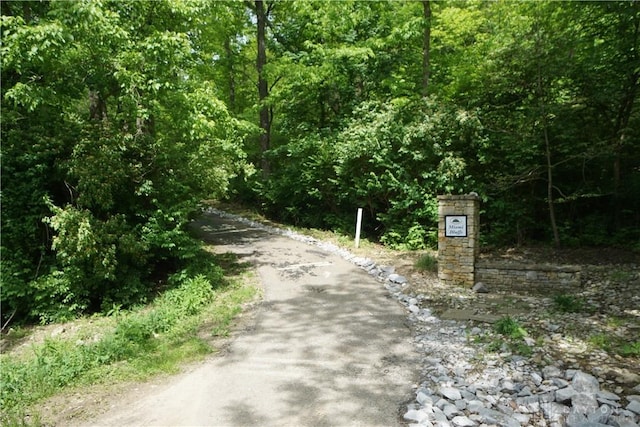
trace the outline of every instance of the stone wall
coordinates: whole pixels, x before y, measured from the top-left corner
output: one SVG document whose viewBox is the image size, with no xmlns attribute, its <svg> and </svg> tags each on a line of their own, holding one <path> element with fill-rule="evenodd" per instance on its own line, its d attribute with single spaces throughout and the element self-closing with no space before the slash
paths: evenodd
<svg viewBox="0 0 640 427">
<path fill-rule="evenodd" d="M 526 264 L 513 262 L 478 260 L 475 265 L 475 281 L 485 283 L 490 290 L 513 291 L 523 290 L 551 295 L 579 288 L 581 281 L 581 266 L 563 266 L 543 264 Z"/>
<path fill-rule="evenodd" d="M 472 287 L 475 281 L 474 268 L 475 260 L 479 253 L 479 197 L 473 193 L 468 195 L 446 195 L 438 196 L 439 208 L 438 253 L 438 276 L 441 281 L 457 285 Z M 466 236 L 447 236 L 446 225 L 446 216 L 462 216 L 466 222 Z"/>
</svg>

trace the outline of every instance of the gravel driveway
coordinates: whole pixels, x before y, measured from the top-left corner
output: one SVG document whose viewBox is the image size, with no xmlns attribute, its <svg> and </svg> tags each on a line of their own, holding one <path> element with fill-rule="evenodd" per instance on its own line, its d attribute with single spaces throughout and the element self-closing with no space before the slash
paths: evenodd
<svg viewBox="0 0 640 427">
<path fill-rule="evenodd" d="M 232 342 L 225 355 L 213 357 L 200 366 L 137 396 L 87 424 L 104 426 L 142 425 L 271 426 L 388 426 L 401 425 L 407 402 L 416 396 L 412 386 L 418 379 L 419 359 L 414 349 L 405 311 L 371 275 L 339 256 L 312 245 L 273 233 L 263 227 L 257 227 L 208 211 L 196 224 L 206 241 L 215 245 L 217 252 L 230 252 L 255 265 L 263 287 L 264 299 L 250 325 Z"/>
</svg>

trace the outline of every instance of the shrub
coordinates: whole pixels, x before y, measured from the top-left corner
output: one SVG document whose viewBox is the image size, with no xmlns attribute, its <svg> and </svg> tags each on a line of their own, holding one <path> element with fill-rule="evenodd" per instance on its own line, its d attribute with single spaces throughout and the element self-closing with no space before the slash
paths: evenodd
<svg viewBox="0 0 640 427">
<path fill-rule="evenodd" d="M 585 307 L 584 301 L 580 299 L 570 295 L 564 294 L 557 294 L 553 299 L 554 305 L 558 311 L 565 313 L 575 313 L 583 311 Z"/>
<path fill-rule="evenodd" d="M 436 257 L 431 254 L 424 254 L 418 258 L 418 259 L 414 264 L 416 268 L 420 270 L 432 272 L 436 272 L 438 268 L 438 262 Z"/>
<path fill-rule="evenodd" d="M 522 327 L 518 321 L 514 319 L 509 316 L 505 316 L 500 319 L 495 323 L 494 328 L 496 332 L 502 335 L 512 339 L 519 339 L 524 338 L 527 334 L 526 330 Z"/>
</svg>

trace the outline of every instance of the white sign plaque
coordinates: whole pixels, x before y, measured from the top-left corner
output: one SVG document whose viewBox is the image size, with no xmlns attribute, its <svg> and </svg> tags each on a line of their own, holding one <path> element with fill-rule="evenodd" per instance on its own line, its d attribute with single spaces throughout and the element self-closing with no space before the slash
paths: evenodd
<svg viewBox="0 0 640 427">
<path fill-rule="evenodd" d="M 446 215 L 445 218 L 445 237 L 467 237 L 467 215 Z"/>
</svg>

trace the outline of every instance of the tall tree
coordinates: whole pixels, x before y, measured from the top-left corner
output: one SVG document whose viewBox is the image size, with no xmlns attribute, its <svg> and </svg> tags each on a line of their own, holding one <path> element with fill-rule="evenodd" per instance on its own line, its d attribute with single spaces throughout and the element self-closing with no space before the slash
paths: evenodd
<svg viewBox="0 0 640 427">
<path fill-rule="evenodd" d="M 431 7 L 431 0 L 422 0 L 424 25 L 423 44 L 422 91 L 423 96 L 428 96 L 428 90 L 431 64 L 430 63 L 431 26 L 431 20 L 432 16 Z"/>
<path fill-rule="evenodd" d="M 256 23 L 256 37 L 257 51 L 256 62 L 259 111 L 259 122 L 261 133 L 259 136 L 259 141 L 261 153 L 261 166 L 263 179 L 267 179 L 270 174 L 270 164 L 267 157 L 267 153 L 271 146 L 271 124 L 272 120 L 270 108 L 268 104 L 269 90 L 265 67 L 267 64 L 267 35 L 266 31 L 270 14 L 275 3 L 270 2 L 265 5 L 264 0 L 256 0 L 252 3 L 247 0 L 246 4 L 255 15 Z"/>
</svg>

